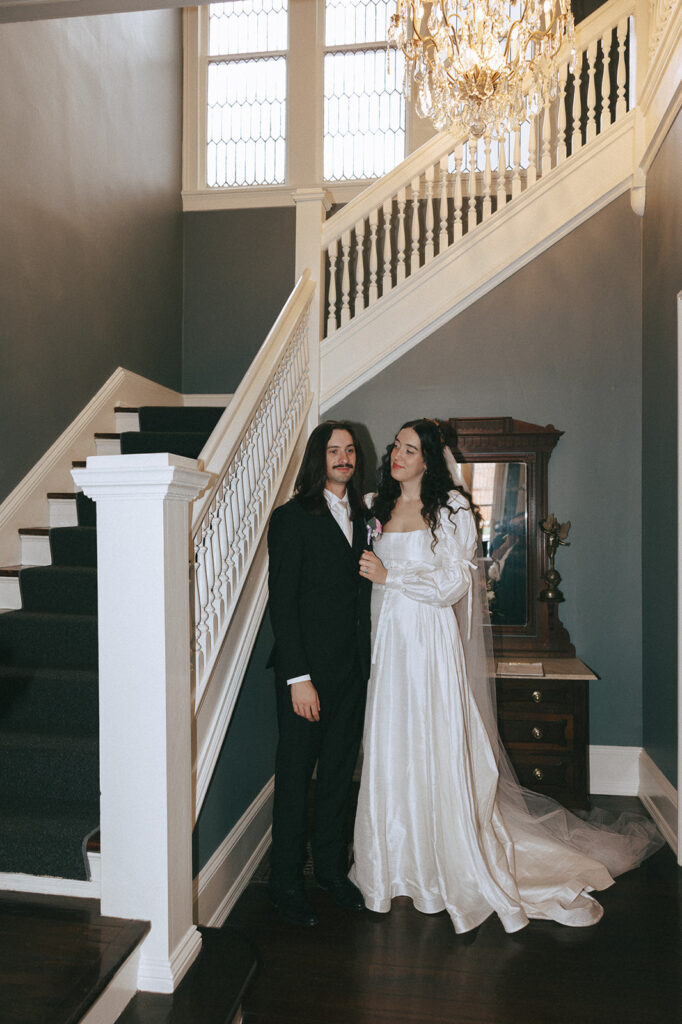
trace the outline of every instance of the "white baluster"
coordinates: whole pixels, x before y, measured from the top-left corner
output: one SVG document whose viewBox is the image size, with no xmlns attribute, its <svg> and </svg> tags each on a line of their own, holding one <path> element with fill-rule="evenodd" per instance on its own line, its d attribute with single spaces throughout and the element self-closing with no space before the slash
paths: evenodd
<svg viewBox="0 0 682 1024">
<path fill-rule="evenodd" d="M 597 109 L 596 84 L 596 72 L 597 42 L 592 42 L 589 47 L 587 55 L 588 69 L 587 115 L 587 129 L 586 140 L 588 143 L 596 137 L 597 131 L 596 123 Z"/>
<path fill-rule="evenodd" d="M 625 48 L 629 21 L 627 17 L 618 23 L 617 30 L 618 49 L 617 56 L 618 61 L 617 74 L 617 94 L 615 116 L 616 121 L 623 117 L 627 111 L 626 78 L 626 53 Z"/>
<path fill-rule="evenodd" d="M 483 189 L 482 214 L 482 221 L 484 221 L 492 214 L 491 187 L 492 176 L 491 161 L 491 143 L 490 134 L 486 132 L 484 140 L 484 166 Z"/>
<path fill-rule="evenodd" d="M 369 222 L 370 228 L 369 255 L 369 279 L 368 302 L 370 306 L 377 300 L 378 296 L 377 280 L 378 260 L 377 244 L 378 216 L 378 208 L 373 208 L 370 214 Z"/>
<path fill-rule="evenodd" d="M 541 172 L 542 176 L 546 175 L 552 169 L 551 148 L 551 135 L 550 102 L 548 94 L 545 98 L 542 121 L 542 145 Z"/>
<path fill-rule="evenodd" d="M 350 252 L 351 234 L 349 229 L 341 235 L 342 263 L 341 307 L 341 325 L 342 327 L 350 321 Z"/>
<path fill-rule="evenodd" d="M 462 237 L 463 230 L 462 219 L 463 198 L 462 179 L 462 168 L 464 148 L 462 147 L 459 161 L 454 157 L 455 172 L 454 207 L 453 238 L 453 242 Z"/>
<path fill-rule="evenodd" d="M 504 139 L 498 139 L 498 159 L 497 180 L 496 197 L 497 211 L 504 209 L 507 200 L 506 195 L 506 152 Z"/>
<path fill-rule="evenodd" d="M 467 231 L 471 231 L 477 224 L 476 204 L 476 165 L 477 143 L 473 138 L 469 140 L 468 148 L 469 152 L 468 198 Z"/>
<path fill-rule="evenodd" d="M 421 178 L 414 178 L 411 183 L 411 200 L 412 198 L 410 213 L 410 236 L 411 240 L 410 249 L 410 273 L 412 274 L 419 268 L 420 262 L 419 250 L 420 246 L 419 201 L 421 190 Z"/>
<path fill-rule="evenodd" d="M 406 188 L 402 187 L 398 194 L 398 223 L 397 246 L 397 260 L 396 281 L 399 285 L 405 278 L 406 270 L 405 261 L 406 263 L 405 219 L 406 193 Z"/>
<path fill-rule="evenodd" d="M 382 270 L 382 295 L 385 295 L 392 287 L 392 252 L 391 235 L 393 204 L 392 199 L 388 198 L 383 205 L 383 247 Z"/>
<path fill-rule="evenodd" d="M 521 185 L 521 126 L 519 125 L 514 132 L 514 146 L 512 164 L 512 181 L 511 194 L 512 200 L 521 195 L 522 188 Z"/>
<path fill-rule="evenodd" d="M 572 95 L 570 103 L 570 113 L 572 121 L 571 148 L 571 154 L 574 155 L 578 152 L 582 145 L 582 134 L 581 130 L 582 112 L 582 106 L 580 92 L 580 83 L 582 70 L 583 52 L 578 52 L 575 59 L 574 78 L 573 82 Z"/>
<path fill-rule="evenodd" d="M 425 238 L 424 261 L 425 264 L 432 260 L 434 255 L 434 185 L 436 173 L 436 165 L 431 165 L 426 171 L 426 199 L 425 222 Z"/>
<path fill-rule="evenodd" d="M 555 165 L 557 166 L 563 162 L 566 158 L 566 87 L 568 72 L 568 65 L 564 64 L 560 67 L 559 76 L 559 83 L 557 93 L 557 133 L 555 154 Z"/>
<path fill-rule="evenodd" d="M 446 155 L 440 159 L 439 180 L 439 254 L 444 252 L 448 245 L 448 156 Z"/>
<path fill-rule="evenodd" d="M 538 124 L 535 116 L 531 115 L 529 119 L 530 126 L 529 139 L 529 162 L 526 177 L 526 187 L 529 188 L 534 184 L 537 178 L 537 136 Z"/>
<path fill-rule="evenodd" d="M 355 224 L 356 242 L 356 281 L 354 311 L 356 316 L 361 312 L 365 305 L 364 297 L 365 285 L 365 256 L 364 252 L 365 232 L 365 221 L 363 217 Z"/>
<path fill-rule="evenodd" d="M 337 330 L 336 312 L 337 291 L 336 282 L 336 272 L 338 245 L 338 240 L 331 243 L 328 249 L 329 268 L 330 272 L 329 280 L 327 330 L 327 337 Z"/>
</svg>

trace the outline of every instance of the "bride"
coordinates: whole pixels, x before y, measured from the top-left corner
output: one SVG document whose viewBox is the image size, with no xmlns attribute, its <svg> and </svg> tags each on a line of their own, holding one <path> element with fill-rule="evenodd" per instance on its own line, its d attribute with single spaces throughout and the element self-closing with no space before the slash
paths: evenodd
<svg viewBox="0 0 682 1024">
<path fill-rule="evenodd" d="M 393 897 L 409 896 L 418 910 L 433 914 L 446 908 L 458 933 L 473 929 L 495 912 L 509 933 L 524 927 L 530 918 L 552 919 L 567 925 L 592 925 L 602 917 L 602 906 L 588 893 L 611 886 L 614 876 L 635 866 L 662 843 L 650 822 L 636 817 L 613 828 L 583 821 L 552 800 L 520 788 L 497 733 L 494 699 L 484 645 L 484 614 L 479 595 L 485 588 L 476 564 L 477 534 L 475 516 L 462 488 L 453 486 L 460 473 L 435 421 L 420 419 L 404 424 L 383 459 L 370 513 L 377 525 L 373 550 L 362 553 L 359 572 L 372 582 L 373 657 L 363 738 L 364 758 L 354 836 L 354 862 L 350 875 L 372 911 L 388 912 Z"/>
</svg>

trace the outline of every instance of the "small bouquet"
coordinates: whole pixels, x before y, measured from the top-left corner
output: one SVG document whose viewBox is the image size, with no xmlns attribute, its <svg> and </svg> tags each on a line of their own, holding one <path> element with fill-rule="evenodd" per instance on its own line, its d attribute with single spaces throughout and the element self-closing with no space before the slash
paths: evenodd
<svg viewBox="0 0 682 1024">
<path fill-rule="evenodd" d="M 373 517 L 368 520 L 366 525 L 367 531 L 367 546 L 369 547 L 376 538 L 382 534 L 382 523 L 375 517 Z"/>
</svg>

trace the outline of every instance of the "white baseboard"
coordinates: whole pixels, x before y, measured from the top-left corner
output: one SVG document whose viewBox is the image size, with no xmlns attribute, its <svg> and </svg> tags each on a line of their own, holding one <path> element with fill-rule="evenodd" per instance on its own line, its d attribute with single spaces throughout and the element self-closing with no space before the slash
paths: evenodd
<svg viewBox="0 0 682 1024">
<path fill-rule="evenodd" d="M 239 897 L 246 887 L 270 843 L 274 781 L 274 776 L 268 782 L 195 879 L 195 918 L 202 926 L 221 927 Z"/>
<path fill-rule="evenodd" d="M 670 847 L 678 856 L 678 802 L 677 791 L 644 749 L 640 758 L 640 778 L 639 797 Z"/>
<path fill-rule="evenodd" d="M 590 792 L 604 795 L 637 796 L 639 791 L 639 764 L 642 747 L 590 745 L 589 750 Z"/>
<path fill-rule="evenodd" d="M 169 957 L 154 955 L 148 952 L 150 947 L 154 950 L 154 925 L 152 930 L 142 943 L 137 974 L 137 990 L 170 995 L 176 990 L 183 978 L 200 953 L 202 944 L 201 934 L 195 925 L 191 925 L 183 937 L 174 948 Z"/>
</svg>

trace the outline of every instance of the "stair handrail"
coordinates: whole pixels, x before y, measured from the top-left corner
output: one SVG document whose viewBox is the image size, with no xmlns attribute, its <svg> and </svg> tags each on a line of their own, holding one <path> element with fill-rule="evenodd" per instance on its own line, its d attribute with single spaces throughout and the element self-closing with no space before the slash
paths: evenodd
<svg viewBox="0 0 682 1024">
<path fill-rule="evenodd" d="M 194 605 L 193 646 L 196 683 L 195 706 L 199 704 L 207 678 L 224 639 L 288 463 L 313 402 L 316 387 L 311 370 L 308 323 L 316 287 L 306 270 L 301 276 L 199 457 L 204 469 L 212 475 L 212 484 L 194 505 L 191 529 L 191 565 L 193 572 Z"/>
</svg>

